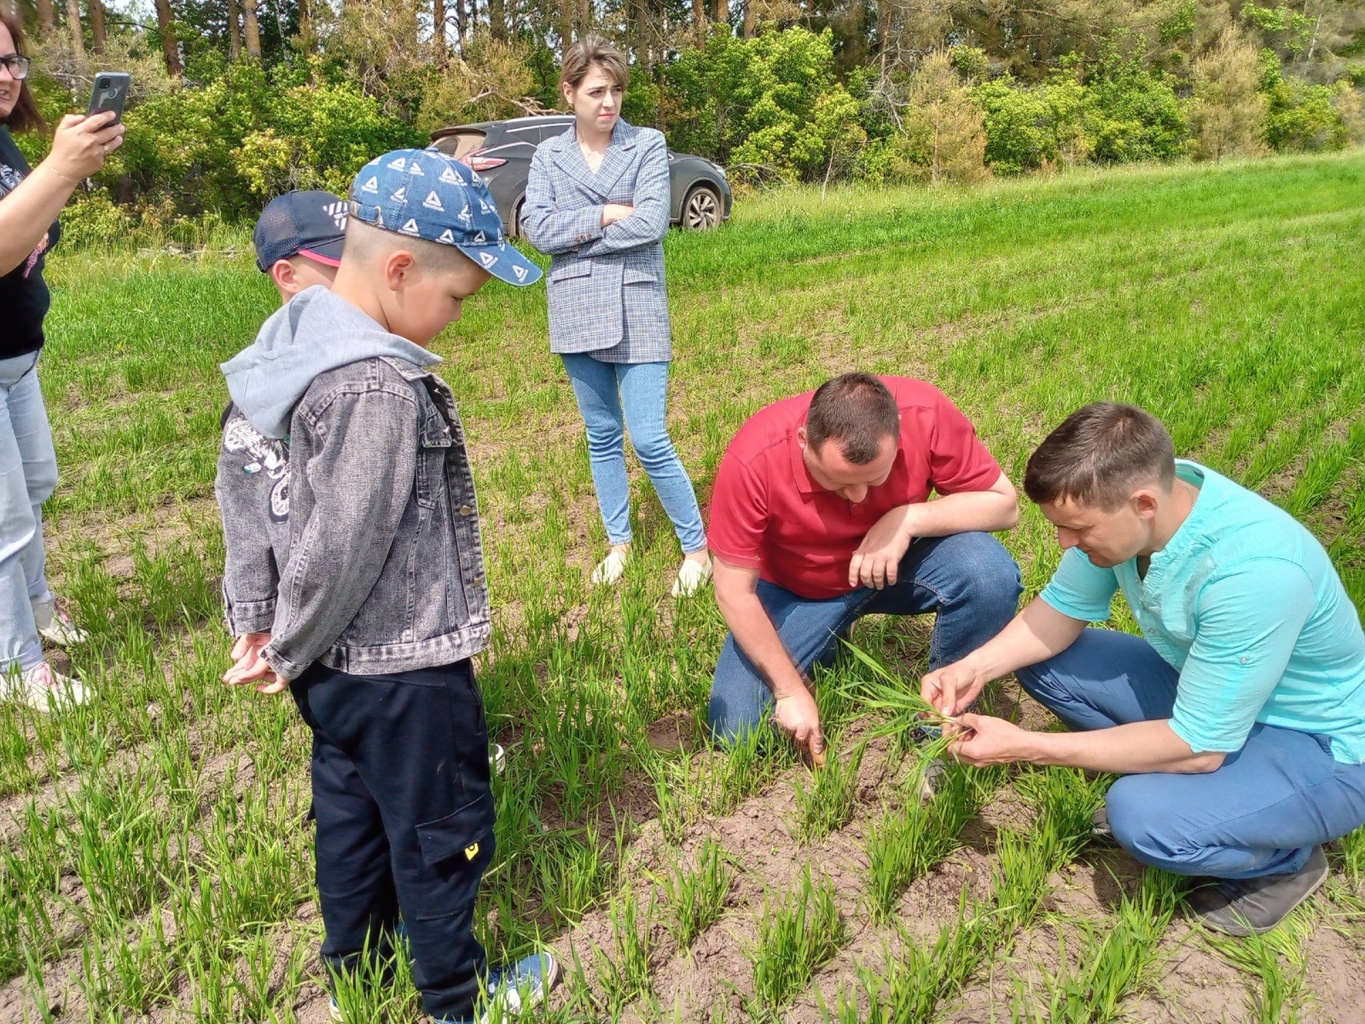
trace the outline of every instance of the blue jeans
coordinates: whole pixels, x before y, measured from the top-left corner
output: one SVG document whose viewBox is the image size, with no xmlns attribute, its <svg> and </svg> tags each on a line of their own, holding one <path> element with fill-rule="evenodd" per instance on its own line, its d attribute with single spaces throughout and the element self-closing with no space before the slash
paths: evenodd
<svg viewBox="0 0 1365 1024">
<path fill-rule="evenodd" d="M 23 356 L 0 360 L 0 672 L 8 671 L 15 662 L 22 671 L 43 662 L 41 642 L 35 624 L 31 603 L 52 600 L 45 576 L 45 557 L 40 506 L 52 493 L 57 483 L 57 466 L 52 436 L 36 373 L 37 352 Z"/>
<path fill-rule="evenodd" d="M 901 561 L 896 585 L 880 590 L 861 587 L 845 595 L 824 599 L 808 599 L 761 579 L 756 592 L 794 664 L 804 675 L 817 663 L 828 665 L 837 653 L 839 640 L 859 617 L 870 614 L 910 615 L 936 612 L 928 660 L 932 669 L 960 659 L 998 633 L 1013 618 L 1021 590 L 1019 568 L 1001 543 L 991 534 L 972 532 L 914 541 Z M 774 701 L 770 687 L 730 634 L 725 640 L 715 672 L 707 713 L 711 729 L 716 738 L 729 743 L 765 723 Z"/>
<path fill-rule="evenodd" d="M 611 545 L 627 544 L 632 538 L 629 516 L 629 488 L 624 453 L 624 435 L 627 429 L 634 449 L 674 527 L 685 555 L 702 550 L 707 544 L 694 488 L 674 449 L 665 422 L 669 363 L 606 363 L 584 354 L 561 355 L 586 427 L 591 470 L 603 522 Z"/>
<path fill-rule="evenodd" d="M 1174 873 L 1236 879 L 1295 872 L 1304 865 L 1313 847 L 1345 835 L 1365 823 L 1365 766 L 1341 763 L 1332 758 L 1327 737 L 1257 723 L 1241 750 L 1228 754 L 1221 768 L 1205 774 L 1149 773 L 1122 776 L 1107 794 L 1108 819 L 1116 840 L 1138 860 Z M 1025 690 L 1073 730 L 1101 729 L 1132 722 L 1168 719 L 1172 714 L 1179 674 L 1143 638 L 1115 631 L 1090 628 L 1064 653 L 1016 673 Z"/>
</svg>

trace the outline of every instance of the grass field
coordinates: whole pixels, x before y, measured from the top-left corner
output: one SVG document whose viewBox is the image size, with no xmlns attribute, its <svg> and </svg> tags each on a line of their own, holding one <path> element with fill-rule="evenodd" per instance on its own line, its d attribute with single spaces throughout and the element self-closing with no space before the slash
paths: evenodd
<svg viewBox="0 0 1365 1024">
<path fill-rule="evenodd" d="M 1088 820 L 1109 781 L 1066 770 L 949 770 L 932 805 L 918 802 L 919 756 L 867 715 L 859 694 L 879 673 L 853 658 L 820 681 L 834 763 L 815 778 L 787 751 L 711 753 L 700 726 L 723 625 L 710 596 L 675 604 L 666 594 L 679 553 L 668 522 L 638 468 L 633 473 L 637 556 L 620 588 L 590 591 L 586 575 L 604 549 L 580 423 L 564 373 L 548 352 L 543 290 L 488 287 L 436 343 L 465 418 L 479 485 L 496 627 L 479 669 L 495 739 L 509 748 L 498 795 L 497 856 L 484 885 L 480 933 L 498 960 L 547 940 L 563 955 L 571 976 L 546 1015 L 558 1020 L 799 1021 L 1359 1021 L 1365 1018 L 1365 834 L 1332 845 L 1333 879 L 1278 931 L 1254 941 L 1216 941 L 1183 921 L 1180 883 L 1088 839 Z M 1304 519 L 1328 547 L 1358 607 L 1365 606 L 1365 153 L 1323 158 L 1084 174 L 951 191 L 794 192 L 742 203 L 727 228 L 667 240 L 676 351 L 671 402 L 672 432 L 704 502 L 729 436 L 758 407 L 850 368 L 923 376 L 956 398 L 1016 483 L 1030 449 L 1072 408 L 1102 397 L 1138 402 L 1165 418 L 1180 450 L 1240 479 Z M 239 248 L 202 254 L 58 252 L 49 269 L 56 297 L 42 373 L 64 478 L 48 509 L 52 573 L 93 635 L 73 664 L 101 693 L 93 705 L 50 718 L 7 706 L 0 723 L 0 1021 L 324 1021 L 308 824 L 307 736 L 290 701 L 223 687 L 227 648 L 217 587 L 224 550 L 211 488 L 225 391 L 215 365 L 248 342 L 275 300 L 242 235 L 216 239 Z M 925 667 L 927 623 L 864 620 L 853 639 L 909 687 Z M 1046 522 L 1030 507 L 1007 541 L 1035 594 L 1058 554 Z M 360 981 L 341 995 L 354 1020 L 417 1021 L 410 985 L 380 991 Z M 1049 719 L 1008 683 L 994 693 L 995 708 L 1045 728 Z"/>
</svg>

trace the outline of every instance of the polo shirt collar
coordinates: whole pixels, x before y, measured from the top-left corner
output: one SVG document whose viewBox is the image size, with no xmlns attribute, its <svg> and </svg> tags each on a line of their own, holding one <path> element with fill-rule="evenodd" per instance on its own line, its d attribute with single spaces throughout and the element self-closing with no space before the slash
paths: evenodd
<svg viewBox="0 0 1365 1024">
<path fill-rule="evenodd" d="M 796 430 L 805 425 L 805 418 L 793 428 L 789 441 L 789 446 L 793 476 L 795 481 L 798 492 L 805 496 L 826 492 L 812 477 L 804 461 L 803 450 L 797 439 Z"/>
</svg>

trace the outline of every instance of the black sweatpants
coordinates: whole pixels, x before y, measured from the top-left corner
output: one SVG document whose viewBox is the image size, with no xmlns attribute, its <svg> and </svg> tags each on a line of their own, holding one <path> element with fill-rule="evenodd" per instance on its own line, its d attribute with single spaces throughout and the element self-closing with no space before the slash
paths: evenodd
<svg viewBox="0 0 1365 1024">
<path fill-rule="evenodd" d="M 313 737 L 312 780 L 316 835 L 316 874 L 326 934 L 321 954 L 332 971 L 354 969 L 365 949 L 384 950 L 400 915 L 407 929 L 424 1011 L 436 1018 L 470 1019 L 486 965 L 484 951 L 472 933 L 472 918 L 481 878 L 494 853 L 494 803 L 491 790 L 486 719 L 469 659 L 451 665 L 390 675 L 354 676 L 313 664 L 290 688 Z"/>
</svg>

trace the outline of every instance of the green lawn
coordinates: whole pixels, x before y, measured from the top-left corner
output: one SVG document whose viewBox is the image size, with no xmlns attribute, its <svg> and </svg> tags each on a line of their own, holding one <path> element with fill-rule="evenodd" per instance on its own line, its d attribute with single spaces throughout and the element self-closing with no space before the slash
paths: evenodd
<svg viewBox="0 0 1365 1024">
<path fill-rule="evenodd" d="M 786 751 L 709 753 L 699 724 L 724 626 L 709 596 L 679 605 L 666 596 L 680 551 L 643 473 L 633 470 L 637 558 L 615 592 L 591 592 L 586 573 L 605 550 L 579 421 L 564 372 L 548 353 L 544 292 L 490 285 L 435 344 L 462 408 L 480 490 L 496 631 L 479 671 L 495 738 L 509 748 L 481 932 L 496 959 L 549 940 L 566 956 L 571 983 L 552 1006 L 557 1018 L 716 1021 L 1352 1020 L 1365 1000 L 1365 835 L 1334 845 L 1334 880 L 1282 929 L 1254 942 L 1212 942 L 1180 917 L 1181 885 L 1087 839 L 1106 781 L 1067 771 L 950 771 L 939 802 L 919 805 L 917 755 L 871 732 L 854 694 L 871 669 L 851 660 L 820 691 L 840 767 L 813 778 Z M 733 222 L 715 234 L 670 236 L 667 247 L 676 350 L 671 397 L 672 432 L 704 502 L 729 437 L 754 409 L 851 368 L 925 377 L 958 401 L 1016 484 L 1031 448 L 1074 407 L 1099 398 L 1139 402 L 1165 419 L 1180 451 L 1248 483 L 1305 520 L 1328 547 L 1358 607 L 1365 606 L 1365 259 L 1365 153 L 1218 166 L 1125 169 L 945 190 L 798 191 L 739 201 Z M 218 584 L 223 548 L 211 489 L 225 389 L 215 366 L 248 342 L 276 300 L 242 233 L 210 253 L 59 251 L 50 264 L 55 300 L 42 373 L 64 478 L 48 509 L 52 570 L 94 636 L 73 661 L 102 699 L 52 720 L 11 708 L 0 717 L 0 1020 L 322 1021 L 308 823 L 307 736 L 290 701 L 227 689 Z M 927 654 L 925 623 L 864 621 L 854 640 L 914 686 Z M 1030 507 L 1007 541 L 1036 593 L 1057 557 L 1054 537 Z M 418 1020 L 409 989 L 378 991 L 343 992 L 354 1019 Z M 1047 725 L 1011 684 L 997 691 L 997 707 Z"/>
</svg>

